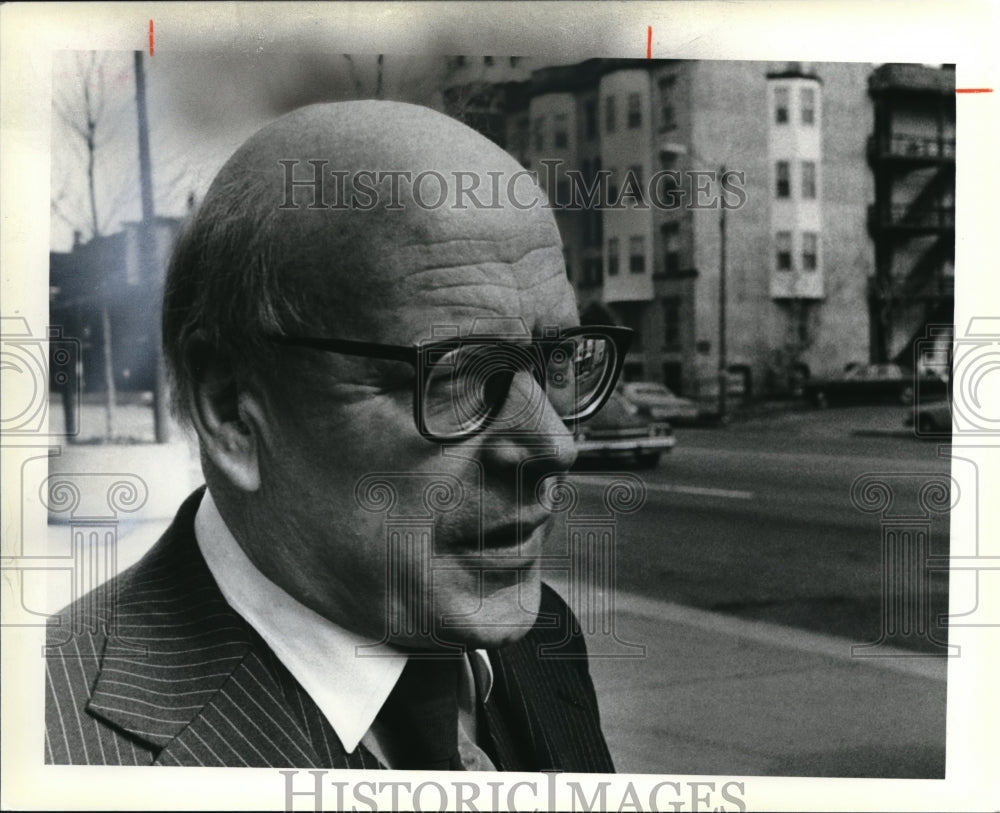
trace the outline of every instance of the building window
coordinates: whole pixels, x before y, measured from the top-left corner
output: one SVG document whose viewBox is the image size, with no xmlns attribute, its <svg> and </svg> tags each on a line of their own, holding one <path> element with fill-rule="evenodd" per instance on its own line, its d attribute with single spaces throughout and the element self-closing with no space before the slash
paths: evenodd
<svg viewBox="0 0 1000 813">
<path fill-rule="evenodd" d="M 600 247 L 603 243 L 603 214 L 601 210 L 600 200 L 597 206 L 591 207 L 588 212 L 588 218 L 589 222 L 588 229 L 591 240 L 591 244 Z M 601 161 L 599 157 L 594 157 L 592 164 L 592 170 L 593 174 L 588 178 L 588 182 L 593 184 L 599 175 L 601 168 Z"/>
<path fill-rule="evenodd" d="M 659 129 L 663 131 L 672 129 L 676 127 L 676 117 L 675 108 L 672 101 L 673 92 L 676 82 L 676 76 L 671 76 L 661 79 L 659 83 L 660 105 L 660 120 Z"/>
<path fill-rule="evenodd" d="M 520 61 L 520 57 L 513 56 L 509 58 L 509 63 L 511 67 L 516 67 Z"/>
<path fill-rule="evenodd" d="M 608 276 L 616 276 L 619 272 L 619 242 L 618 238 L 610 238 L 608 241 L 608 253 L 607 262 Z"/>
<path fill-rule="evenodd" d="M 628 102 L 627 123 L 629 128 L 636 128 L 640 127 L 642 122 L 641 105 L 641 98 L 639 93 L 630 93 L 628 96 Z"/>
<path fill-rule="evenodd" d="M 790 231 L 780 231 L 776 233 L 776 269 L 780 271 L 788 271 L 792 270 L 792 236 Z"/>
<path fill-rule="evenodd" d="M 668 174 L 659 175 L 656 185 L 657 190 L 662 190 L 671 196 L 678 189 L 679 185 L 680 176 L 677 170 L 677 158 L 676 154 L 666 153 L 662 153 L 660 159 L 660 170 Z M 668 196 L 667 201 L 673 198 Z"/>
<path fill-rule="evenodd" d="M 635 199 L 636 204 L 644 204 L 644 199 L 643 174 L 641 165 L 634 165 L 629 167 L 626 177 L 625 186 L 625 194 Z"/>
<path fill-rule="evenodd" d="M 603 219 L 601 209 L 595 208 L 590 211 L 590 218 L 589 231 L 592 236 L 592 245 L 600 246 L 603 240 Z"/>
<path fill-rule="evenodd" d="M 646 263 L 645 250 L 645 240 L 644 236 L 632 236 L 629 241 L 629 264 L 630 272 L 635 273 L 641 273 L 645 272 Z"/>
<path fill-rule="evenodd" d="M 493 56 L 484 56 L 483 61 L 485 66 L 489 67 L 493 66 L 495 61 Z"/>
<path fill-rule="evenodd" d="M 638 350 L 642 348 L 643 344 L 643 313 L 644 305 L 641 303 L 619 303 L 615 308 L 618 312 L 624 326 L 632 330 L 634 333 L 630 347 L 630 350 Z"/>
<path fill-rule="evenodd" d="M 600 259 L 589 259 L 584 262 L 584 276 L 582 284 L 587 285 L 592 285 L 596 286 L 602 284 L 603 279 L 602 274 L 602 263 Z"/>
<path fill-rule="evenodd" d="M 776 196 L 779 198 L 786 198 L 790 197 L 790 170 L 788 161 L 778 161 L 776 164 Z"/>
<path fill-rule="evenodd" d="M 800 105 L 801 123 L 804 125 L 814 125 L 815 121 L 815 100 L 816 96 L 814 88 L 802 88 L 800 91 Z"/>
<path fill-rule="evenodd" d="M 610 133 L 615 131 L 616 123 L 615 96 L 607 96 L 605 102 L 605 130 Z"/>
<path fill-rule="evenodd" d="M 534 147 L 536 151 L 542 151 L 544 148 L 544 133 L 545 119 L 543 115 L 534 119 L 533 134 Z"/>
<path fill-rule="evenodd" d="M 511 149 L 512 153 L 517 157 L 520 163 L 525 164 L 528 156 L 530 139 L 530 123 L 527 117 L 520 117 L 516 120 L 515 129 L 512 138 Z"/>
<path fill-rule="evenodd" d="M 796 329 L 798 341 L 803 344 L 807 344 L 810 340 L 810 309 L 807 302 L 801 302 L 802 306 L 794 317 L 796 321 Z"/>
<path fill-rule="evenodd" d="M 814 161 L 803 161 L 801 165 L 802 181 L 802 199 L 816 199 L 816 166 Z"/>
<path fill-rule="evenodd" d="M 662 230 L 664 246 L 664 272 L 668 275 L 677 275 L 681 272 L 680 255 L 680 231 L 678 223 L 668 223 L 663 225 Z"/>
<path fill-rule="evenodd" d="M 802 236 L 802 268 L 807 271 L 815 271 L 818 267 L 818 235 L 814 232 L 804 232 Z"/>
<path fill-rule="evenodd" d="M 681 303 L 680 297 L 665 297 L 661 300 L 662 304 L 664 325 L 664 349 L 676 349 L 680 347 L 681 341 L 681 327 L 680 323 Z"/>
<path fill-rule="evenodd" d="M 585 117 L 585 135 L 588 140 L 592 140 L 597 137 L 598 123 L 597 100 L 590 100 L 585 103 L 584 109 Z"/>
<path fill-rule="evenodd" d="M 774 120 L 776 124 L 786 124 L 789 120 L 789 92 L 787 87 L 776 87 L 774 90 Z"/>
<path fill-rule="evenodd" d="M 568 135 L 567 114 L 556 114 L 555 119 L 554 146 L 558 148 L 565 148 L 568 144 Z"/>
</svg>

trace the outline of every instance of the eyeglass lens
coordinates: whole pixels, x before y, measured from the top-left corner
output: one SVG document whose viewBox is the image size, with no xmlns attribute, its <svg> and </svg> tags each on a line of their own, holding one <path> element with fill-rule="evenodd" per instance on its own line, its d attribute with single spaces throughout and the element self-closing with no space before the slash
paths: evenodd
<svg viewBox="0 0 1000 813">
<path fill-rule="evenodd" d="M 486 423 L 503 430 L 529 430 L 536 425 L 547 398 L 559 416 L 566 420 L 580 418 L 605 394 L 615 362 L 615 345 L 605 336 L 582 334 L 562 339 L 521 344 L 509 343 L 460 343 L 428 355 L 425 361 L 421 408 L 424 428 L 436 437 L 456 436 L 476 431 Z"/>
</svg>

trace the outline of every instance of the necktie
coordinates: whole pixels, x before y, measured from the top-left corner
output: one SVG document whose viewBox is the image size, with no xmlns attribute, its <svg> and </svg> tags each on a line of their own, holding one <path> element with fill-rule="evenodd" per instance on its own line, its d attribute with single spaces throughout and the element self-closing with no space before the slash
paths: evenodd
<svg viewBox="0 0 1000 813">
<path fill-rule="evenodd" d="M 411 770 L 462 770 L 458 747 L 458 700 L 457 696 L 459 661 L 453 657 L 413 656 L 409 659 L 396 685 L 378 715 L 378 721 L 390 731 L 392 767 Z"/>
</svg>

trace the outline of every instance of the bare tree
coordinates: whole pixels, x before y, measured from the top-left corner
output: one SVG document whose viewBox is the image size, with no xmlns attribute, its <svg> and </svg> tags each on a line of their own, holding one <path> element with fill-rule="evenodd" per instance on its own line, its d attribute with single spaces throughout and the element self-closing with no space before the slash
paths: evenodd
<svg viewBox="0 0 1000 813">
<path fill-rule="evenodd" d="M 53 190 L 50 204 L 52 215 L 89 241 L 120 229 L 120 222 L 137 209 L 140 186 L 134 136 L 136 79 L 133 67 L 118 54 L 91 52 L 74 54 L 70 69 L 61 73 L 60 77 L 69 80 L 54 92 L 54 112 L 63 129 L 65 140 L 77 150 L 84 172 L 53 173 L 53 178 L 59 177 L 59 188 Z M 113 345 L 114 331 L 108 296 L 98 294 L 102 338 L 104 375 L 107 383 L 105 436 L 109 439 L 113 437 L 117 399 Z M 165 201 L 174 198 L 179 189 L 187 188 L 189 173 L 186 160 L 159 162 L 157 197 Z"/>
<path fill-rule="evenodd" d="M 105 63 L 97 52 L 76 55 L 76 66 L 80 78 L 76 100 L 56 99 L 54 105 L 56 113 L 71 133 L 75 134 L 84 150 L 86 161 L 86 204 L 83 221 L 69 214 L 65 200 L 67 190 L 64 185 L 59 196 L 52 199 L 52 210 L 69 225 L 83 225 L 91 240 L 101 236 L 103 223 L 98 209 L 96 172 L 98 151 L 106 143 L 105 138 L 111 122 L 118 118 L 117 112 L 108 108 Z M 101 297 L 101 317 L 104 371 L 106 382 L 106 417 L 105 436 L 110 440 L 113 435 L 117 397 L 115 385 L 112 343 L 112 327 L 107 297 Z"/>
<path fill-rule="evenodd" d="M 824 272 L 822 297 L 816 298 L 808 294 L 810 286 L 809 275 L 817 272 L 805 270 L 797 265 L 792 278 L 788 298 L 780 301 L 785 318 L 781 340 L 771 353 L 769 363 L 769 374 L 772 380 L 771 387 L 776 393 L 797 394 L 804 378 L 812 373 L 807 360 L 823 331 L 825 321 L 839 312 L 828 304 L 853 287 L 856 281 L 847 276 L 845 270 L 835 274 L 835 269 L 828 269 Z M 853 261 L 846 265 L 851 269 L 864 269 L 868 261 L 865 247 L 859 244 Z"/>
<path fill-rule="evenodd" d="M 129 192 L 134 189 L 134 178 L 128 173 L 101 173 L 99 165 L 121 131 L 123 123 L 131 107 L 131 96 L 113 93 L 113 86 L 128 81 L 129 77 L 124 68 L 115 66 L 108 56 L 94 52 L 77 52 L 73 80 L 55 94 L 53 103 L 56 116 L 71 136 L 71 140 L 82 154 L 85 164 L 84 195 L 70 196 L 74 188 L 79 191 L 79 182 L 69 177 L 58 195 L 53 197 L 53 211 L 62 220 L 89 238 L 100 236 L 108 230 L 115 217 L 120 216 L 122 206 Z"/>
</svg>

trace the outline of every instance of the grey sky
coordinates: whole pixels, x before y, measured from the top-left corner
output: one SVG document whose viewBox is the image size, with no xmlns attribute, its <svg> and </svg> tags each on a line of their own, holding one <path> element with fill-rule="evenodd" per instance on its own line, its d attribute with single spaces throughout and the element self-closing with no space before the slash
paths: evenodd
<svg viewBox="0 0 1000 813">
<path fill-rule="evenodd" d="M 243 140 L 268 121 L 303 104 L 376 95 L 376 54 L 353 56 L 317 52 L 241 53 L 167 53 L 144 57 L 157 215 L 183 215 L 190 192 L 200 199 L 217 170 Z M 139 218 L 138 157 L 133 53 L 100 52 L 106 113 L 98 126 L 95 172 L 101 232 L 116 232 L 121 221 Z M 86 201 L 86 152 L 81 139 L 54 109 L 52 137 L 52 194 L 60 213 L 53 213 L 50 245 L 53 250 L 69 250 L 75 229 L 80 229 L 84 240 L 89 238 L 89 210 Z M 446 63 L 442 56 L 386 56 L 383 69 L 383 97 L 437 106 Z M 77 127 L 85 120 L 82 101 L 83 73 L 90 53 L 68 51 L 55 53 L 53 71 L 53 101 Z"/>
</svg>

